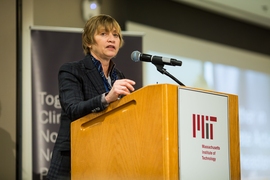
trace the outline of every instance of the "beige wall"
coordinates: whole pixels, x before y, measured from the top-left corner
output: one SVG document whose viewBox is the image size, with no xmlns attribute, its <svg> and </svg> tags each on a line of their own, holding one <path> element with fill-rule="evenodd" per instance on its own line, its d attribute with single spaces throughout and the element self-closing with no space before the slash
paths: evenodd
<svg viewBox="0 0 270 180">
<path fill-rule="evenodd" d="M 34 18 L 33 18 L 35 27 L 36 26 L 47 26 L 68 27 L 83 27 L 85 22 L 84 21 L 82 17 L 81 8 L 81 0 L 70 0 L 66 1 L 60 0 L 44 0 L 46 1 L 38 0 L 33 0 L 33 8 Z"/>
<path fill-rule="evenodd" d="M 0 157 L 0 179 L 15 179 L 15 168 L 16 129 L 16 18 L 16 11 L 15 0 L 1 0 L 0 3 L 0 14 L 1 12 L 0 21 L 1 26 L 0 31 L 0 95 Z"/>
</svg>

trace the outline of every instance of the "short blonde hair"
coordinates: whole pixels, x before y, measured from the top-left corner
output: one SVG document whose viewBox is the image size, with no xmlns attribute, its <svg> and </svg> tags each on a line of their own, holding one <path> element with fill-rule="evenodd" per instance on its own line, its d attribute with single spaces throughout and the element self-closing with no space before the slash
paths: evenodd
<svg viewBox="0 0 270 180">
<path fill-rule="evenodd" d="M 102 14 L 100 15 L 94 16 L 92 17 L 87 21 L 83 30 L 82 39 L 82 43 L 84 54 L 90 54 L 90 50 L 88 46 L 96 43 L 94 39 L 95 34 L 101 29 L 105 29 L 105 31 L 110 32 L 115 30 L 119 35 L 120 43 L 120 48 L 122 47 L 124 43 L 123 38 L 121 32 L 121 28 L 117 21 L 109 15 Z"/>
</svg>

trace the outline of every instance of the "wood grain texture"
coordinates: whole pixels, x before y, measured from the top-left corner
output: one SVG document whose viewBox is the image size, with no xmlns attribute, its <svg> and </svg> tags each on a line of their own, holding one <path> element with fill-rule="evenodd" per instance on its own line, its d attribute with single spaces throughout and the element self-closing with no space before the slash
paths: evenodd
<svg viewBox="0 0 270 180">
<path fill-rule="evenodd" d="M 72 166 L 72 180 L 106 180 L 116 180 L 179 180 L 179 172 L 178 125 L 178 86 L 167 84 L 160 84 L 145 87 L 138 90 L 116 102 L 112 103 L 105 111 L 97 113 L 90 114 L 73 122 L 71 126 Z M 228 96 L 229 122 L 230 164 L 231 180 L 240 180 L 240 153 L 238 107 L 238 97 L 234 95 L 205 90 L 186 87 L 180 87 L 193 90 Z"/>
<path fill-rule="evenodd" d="M 177 86 L 169 85 L 157 85 L 143 88 L 113 103 L 103 112 L 88 115 L 72 123 L 71 133 L 72 149 L 72 179 L 88 179 L 103 180 L 105 179 L 116 180 L 149 179 L 157 180 L 160 179 L 178 179 L 178 156 L 177 133 Z"/>
</svg>

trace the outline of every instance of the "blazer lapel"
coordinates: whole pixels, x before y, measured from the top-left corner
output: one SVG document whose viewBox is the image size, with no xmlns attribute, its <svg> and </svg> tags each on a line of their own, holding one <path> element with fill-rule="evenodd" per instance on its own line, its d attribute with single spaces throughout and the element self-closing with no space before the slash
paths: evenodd
<svg viewBox="0 0 270 180">
<path fill-rule="evenodd" d="M 99 94 L 103 94 L 102 93 L 106 92 L 102 78 L 100 75 L 100 74 L 92 62 L 91 58 L 89 57 L 91 56 L 85 56 L 87 57 L 83 59 L 83 62 L 85 66 L 85 71 L 90 81 L 94 84 L 96 89 Z"/>
</svg>

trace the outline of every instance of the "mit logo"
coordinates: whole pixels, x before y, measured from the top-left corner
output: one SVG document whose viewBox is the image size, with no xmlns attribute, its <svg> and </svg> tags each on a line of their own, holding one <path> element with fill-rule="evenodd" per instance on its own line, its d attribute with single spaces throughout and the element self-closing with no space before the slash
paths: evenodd
<svg viewBox="0 0 270 180">
<path fill-rule="evenodd" d="M 213 123 L 216 122 L 217 122 L 217 117 L 211 116 L 206 116 L 197 114 L 193 114 L 192 116 L 193 124 L 193 137 L 196 138 L 196 133 L 197 131 L 201 131 L 201 138 L 204 139 L 213 139 Z"/>
</svg>

